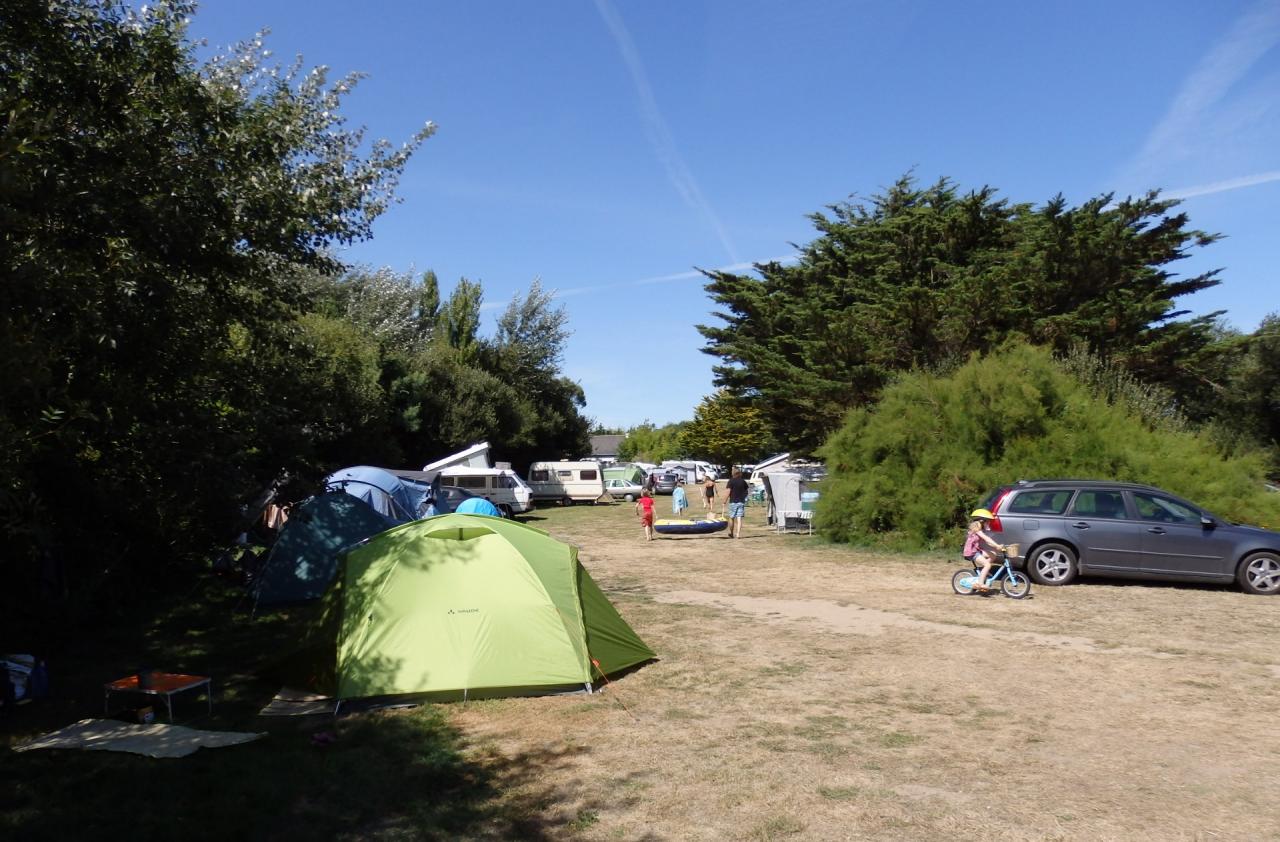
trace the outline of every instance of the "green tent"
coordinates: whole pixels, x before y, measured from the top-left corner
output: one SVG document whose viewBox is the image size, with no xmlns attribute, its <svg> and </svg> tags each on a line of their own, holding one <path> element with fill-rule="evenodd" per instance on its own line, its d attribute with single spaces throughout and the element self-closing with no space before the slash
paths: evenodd
<svg viewBox="0 0 1280 842">
<path fill-rule="evenodd" d="M 639 484 L 643 484 L 646 475 L 643 469 L 633 464 L 628 463 L 624 463 L 607 467 L 603 469 L 603 475 L 606 480 L 611 479 L 624 479 Z"/>
<path fill-rule="evenodd" d="M 338 568 L 337 556 L 340 551 L 393 526 L 393 522 L 356 497 L 341 491 L 330 491 L 309 499 L 294 508 L 264 563 L 255 588 L 255 604 L 261 606 L 317 599 L 324 595 Z"/>
<path fill-rule="evenodd" d="M 455 513 L 413 522 L 389 530 L 341 554 L 339 576 L 325 604 L 312 685 L 341 699 L 408 694 L 436 700 L 535 694 L 588 688 L 603 677 L 656 657 L 619 614 L 579 562 L 576 549 L 535 528 L 509 520 Z"/>
</svg>

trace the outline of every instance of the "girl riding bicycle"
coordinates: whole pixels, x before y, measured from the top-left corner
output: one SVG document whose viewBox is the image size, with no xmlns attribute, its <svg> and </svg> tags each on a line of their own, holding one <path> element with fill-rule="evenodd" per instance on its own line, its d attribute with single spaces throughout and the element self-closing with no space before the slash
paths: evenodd
<svg viewBox="0 0 1280 842">
<path fill-rule="evenodd" d="M 998 553 L 1006 552 L 1006 546 L 998 543 L 985 532 L 986 527 L 994 517 L 993 513 L 983 507 L 972 511 L 962 556 L 976 567 L 981 563 L 981 571 L 975 583 L 974 589 L 983 592 L 988 592 L 987 579 L 995 560 L 994 555 L 982 547 L 983 543 Z"/>
</svg>

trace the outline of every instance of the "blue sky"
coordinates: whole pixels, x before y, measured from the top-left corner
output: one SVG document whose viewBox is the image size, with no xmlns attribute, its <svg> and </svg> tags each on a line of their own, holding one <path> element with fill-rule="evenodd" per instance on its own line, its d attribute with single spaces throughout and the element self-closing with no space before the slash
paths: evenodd
<svg viewBox="0 0 1280 842">
<path fill-rule="evenodd" d="M 1225 309 L 1231 325 L 1247 331 L 1280 305 L 1280 0 L 1245 2 L 872 2 L 727 0 L 561 0 L 458 3 L 312 0 L 208 0 L 193 19 L 191 34 L 217 48 L 270 28 L 267 45 L 286 62 L 301 53 L 307 65 L 368 74 L 344 104 L 344 113 L 373 136 L 401 142 L 429 119 L 440 127 L 405 169 L 397 205 L 375 224 L 374 238 L 342 253 L 348 262 L 418 272 L 434 268 L 446 295 L 459 276 L 482 282 L 489 320 L 536 278 L 559 294 L 573 330 L 563 369 L 586 389 L 589 416 L 611 427 L 686 420 L 712 387 L 711 365 L 694 325 L 717 323 L 695 267 L 716 269 L 785 257 L 815 235 L 806 215 L 855 195 L 870 196 L 910 169 L 924 182 L 946 175 L 966 189 L 990 184 L 1009 200 L 1040 203 L 1060 192 L 1073 204 L 1109 191 L 1125 196 L 1157 187 L 1180 197 L 1193 225 L 1228 237 L 1174 266 L 1184 276 L 1221 266 L 1223 284 L 1177 302 L 1196 314 Z"/>
</svg>

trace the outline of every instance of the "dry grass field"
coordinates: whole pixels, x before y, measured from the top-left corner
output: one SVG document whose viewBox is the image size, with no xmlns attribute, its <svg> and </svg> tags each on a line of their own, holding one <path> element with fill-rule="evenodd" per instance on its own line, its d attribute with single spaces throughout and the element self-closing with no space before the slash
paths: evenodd
<svg viewBox="0 0 1280 842">
<path fill-rule="evenodd" d="M 643 540 L 630 505 L 540 510 L 530 522 L 579 547 L 581 560 L 659 658 L 597 694 L 479 702 L 449 707 L 451 720 L 464 732 L 468 758 L 497 770 L 518 769 L 501 796 L 557 837 L 593 840 L 1084 839 L 1280 839 L 1280 741 L 1275 717 L 1280 703 L 1280 662 L 1275 621 L 1280 602 L 1224 588 L 1094 582 L 1058 589 L 1036 587 L 1029 600 L 953 595 L 948 582 L 957 565 L 942 557 L 879 557 L 798 535 L 775 535 L 764 524 L 761 508 L 749 508 L 743 540 L 706 536 Z"/>
</svg>

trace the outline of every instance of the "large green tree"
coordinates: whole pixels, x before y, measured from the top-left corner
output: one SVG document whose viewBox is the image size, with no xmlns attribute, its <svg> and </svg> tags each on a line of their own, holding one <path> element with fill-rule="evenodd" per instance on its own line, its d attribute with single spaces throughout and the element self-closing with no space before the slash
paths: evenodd
<svg viewBox="0 0 1280 842">
<path fill-rule="evenodd" d="M 589 452 L 589 420 L 582 413 L 587 400 L 581 386 L 561 374 L 565 344 L 571 333 L 565 308 L 554 305 L 554 296 L 535 278 L 525 296 L 515 295 L 498 320 L 494 337 L 485 356 L 490 370 L 520 395 L 520 407 L 525 419 L 520 435 L 496 449 L 501 456 L 522 470 L 534 460 L 550 458 L 577 458 Z"/>
<path fill-rule="evenodd" d="M 295 267 L 335 271 L 328 247 L 369 237 L 372 221 L 391 203 L 398 174 L 431 125 L 397 149 L 381 141 L 364 151 L 363 132 L 345 127 L 340 107 L 355 78 L 330 82 L 322 68 L 304 73 L 270 67 L 260 40 L 201 67 L 184 29 L 195 4 L 166 0 L 141 9 L 113 0 L 6 0 L 0 28 L 0 211 L 0 359 L 0 529 L 4 529 L 6 596 L 19 603 L 37 593 L 66 595 L 103 573 L 148 565 L 154 574 L 218 540 L 234 520 L 236 502 L 289 461 L 289 454 L 264 452 L 288 430 L 296 442 L 325 394 L 295 392 L 300 405 L 263 409 L 257 403 L 296 361 L 298 329 L 318 338 L 326 331 L 293 323 L 302 294 Z M 332 331 L 320 344 L 342 344 Z"/>
<path fill-rule="evenodd" d="M 1172 213 L 1176 203 L 1151 194 L 1114 203 L 1109 194 L 1070 208 L 1060 196 L 1040 207 L 1006 202 L 989 186 L 964 193 L 946 178 L 922 188 L 908 175 L 869 200 L 837 204 L 811 217 L 820 236 L 801 248 L 795 264 L 758 264 L 754 275 L 707 271 L 707 289 L 724 324 L 698 327 L 707 340 L 706 352 L 721 359 L 714 369 L 717 384 L 761 407 L 778 439 L 793 451 L 813 451 L 834 428 L 848 408 L 869 405 L 898 371 L 949 364 L 1016 336 L 1063 351 L 1081 341 L 1093 352 L 1174 386 L 1187 374 L 1181 364 L 1212 341 L 1213 315 L 1184 321 L 1173 300 L 1217 283 L 1215 271 L 1177 280 L 1168 267 L 1190 248 L 1212 243 L 1214 236 L 1188 228 L 1186 215 Z"/>
<path fill-rule="evenodd" d="M 1273 455 L 1272 476 L 1280 476 L 1280 315 L 1272 314 L 1263 319 L 1258 329 L 1250 335 L 1233 337 L 1233 354 L 1220 382 L 1214 383 L 1213 397 L 1220 410 L 1216 417 L 1217 422 L 1271 449 Z"/>
<path fill-rule="evenodd" d="M 625 461 L 641 461 L 655 464 L 665 460 L 682 458 L 688 455 L 681 450 L 680 434 L 687 422 L 677 422 L 658 427 L 648 420 L 626 431 L 626 437 L 619 447 L 619 459 Z"/>
<path fill-rule="evenodd" d="M 1046 349 L 1013 342 L 988 355 L 974 357 L 946 374 L 922 371 L 906 374 L 887 387 L 876 406 L 852 411 L 820 451 L 829 469 L 816 516 L 819 527 L 835 540 L 884 543 L 906 547 L 959 545 L 964 517 L 989 491 L 1018 477 L 1097 477 L 1154 484 L 1190 498 L 1226 517 L 1273 528 L 1280 526 L 1280 496 L 1263 489 L 1266 460 L 1255 448 L 1225 458 L 1210 437 L 1164 414 L 1151 391 L 1123 371 L 1096 360 L 1059 361 Z"/>
<path fill-rule="evenodd" d="M 738 465 L 758 460 L 769 447 L 772 438 L 762 413 L 753 406 L 731 395 L 727 390 L 722 389 L 703 399 L 695 410 L 694 419 L 680 430 L 678 440 L 681 451 L 688 456 L 725 466 Z"/>
</svg>

